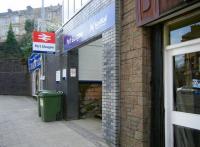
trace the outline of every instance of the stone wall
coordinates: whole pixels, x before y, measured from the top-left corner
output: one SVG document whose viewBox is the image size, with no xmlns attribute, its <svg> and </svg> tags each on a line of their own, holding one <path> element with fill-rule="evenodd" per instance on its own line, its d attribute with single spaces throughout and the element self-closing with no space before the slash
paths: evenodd
<svg viewBox="0 0 200 147">
<path fill-rule="evenodd" d="M 120 83 L 121 105 L 121 115 L 120 119 L 121 125 L 120 141 L 121 147 L 150 147 L 150 133 L 151 103 L 151 89 L 150 85 L 151 75 L 151 61 L 150 38 L 150 34 L 149 30 L 145 28 L 141 28 L 136 26 L 135 6 L 135 0 L 127 0 L 121 2 L 121 32 L 120 69 Z"/>
</svg>

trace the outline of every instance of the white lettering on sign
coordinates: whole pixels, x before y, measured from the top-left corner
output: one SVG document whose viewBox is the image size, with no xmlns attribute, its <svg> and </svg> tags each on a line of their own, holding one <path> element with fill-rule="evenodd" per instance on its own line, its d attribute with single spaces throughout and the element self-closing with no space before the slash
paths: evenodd
<svg viewBox="0 0 200 147">
<path fill-rule="evenodd" d="M 35 50 L 43 52 L 46 52 L 47 50 L 51 52 L 55 52 L 55 44 L 50 44 L 52 43 L 47 44 L 49 43 L 44 44 L 42 43 L 38 43 L 34 42 L 33 45 L 33 52 Z"/>
<path fill-rule="evenodd" d="M 107 19 L 107 15 L 105 15 L 105 16 L 101 18 L 96 22 L 92 24 L 90 24 L 90 31 L 93 32 L 106 25 Z"/>
</svg>

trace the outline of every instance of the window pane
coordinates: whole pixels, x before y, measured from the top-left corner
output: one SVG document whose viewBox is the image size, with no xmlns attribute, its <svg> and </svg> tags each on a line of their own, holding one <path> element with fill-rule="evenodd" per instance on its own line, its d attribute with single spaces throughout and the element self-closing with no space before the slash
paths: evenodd
<svg viewBox="0 0 200 147">
<path fill-rule="evenodd" d="M 71 18 L 74 14 L 74 0 L 69 0 L 69 18 Z"/>
<path fill-rule="evenodd" d="M 69 14 L 68 5 L 68 1 L 70 0 L 64 0 L 64 4 L 63 11 L 64 15 L 63 13 L 63 21 L 62 19 L 63 22 L 61 23 L 65 23 L 69 18 Z"/>
<path fill-rule="evenodd" d="M 75 0 L 75 11 L 78 12 L 76 11 L 80 10 L 81 6 L 81 0 Z"/>
<path fill-rule="evenodd" d="M 89 0 L 82 0 L 82 3 L 83 5 L 87 3 Z"/>
<path fill-rule="evenodd" d="M 13 16 L 12 19 L 12 23 L 19 23 L 19 17 L 17 16 Z"/>
<path fill-rule="evenodd" d="M 175 111 L 178 111 L 192 113 L 200 114 L 200 52 L 195 52 L 197 53 L 192 53 L 174 56 L 173 58 L 174 64 L 174 107 Z"/>
<path fill-rule="evenodd" d="M 174 129 L 174 147 L 200 147 L 200 131 L 198 130 L 188 128 L 179 126 L 177 126 L 175 124 Z"/>
<path fill-rule="evenodd" d="M 170 44 L 175 44 L 190 40 L 198 38 L 200 38 L 200 22 L 196 22 L 198 23 L 194 23 L 192 24 L 178 29 L 170 31 Z"/>
</svg>

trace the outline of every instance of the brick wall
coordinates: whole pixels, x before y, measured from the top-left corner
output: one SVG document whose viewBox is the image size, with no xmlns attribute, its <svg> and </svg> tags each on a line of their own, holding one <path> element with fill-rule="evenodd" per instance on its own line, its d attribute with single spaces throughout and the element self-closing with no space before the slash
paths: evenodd
<svg viewBox="0 0 200 147">
<path fill-rule="evenodd" d="M 103 82 L 102 94 L 103 92 L 102 101 L 102 123 L 104 134 L 104 136 L 108 143 L 112 146 L 118 146 L 119 144 L 119 115 L 120 108 L 119 103 L 119 45 L 117 40 L 118 40 L 117 28 L 115 27 L 102 34 L 104 48 L 103 59 Z"/>
<path fill-rule="evenodd" d="M 121 39 L 120 62 L 120 81 L 121 103 L 121 111 L 120 116 L 121 124 L 120 143 L 122 147 L 150 147 L 150 123 L 151 111 L 150 107 L 151 103 L 150 81 L 151 77 L 151 58 L 149 30 L 145 28 L 140 28 L 136 26 L 135 5 L 135 0 L 127 0 L 121 2 Z"/>
<path fill-rule="evenodd" d="M 102 101 L 102 84 L 100 83 L 79 83 L 80 99 L 80 117 L 84 118 L 91 117 L 100 117 L 102 113 L 102 107 L 101 109 Z"/>
</svg>

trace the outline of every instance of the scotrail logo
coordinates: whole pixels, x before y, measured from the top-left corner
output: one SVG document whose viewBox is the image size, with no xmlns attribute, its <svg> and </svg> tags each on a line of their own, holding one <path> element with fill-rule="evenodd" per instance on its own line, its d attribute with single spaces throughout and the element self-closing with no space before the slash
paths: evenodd
<svg viewBox="0 0 200 147">
<path fill-rule="evenodd" d="M 51 36 L 49 36 L 45 34 L 41 33 L 43 34 L 38 35 L 38 39 L 42 40 L 46 42 L 50 40 L 51 40 Z"/>
</svg>

